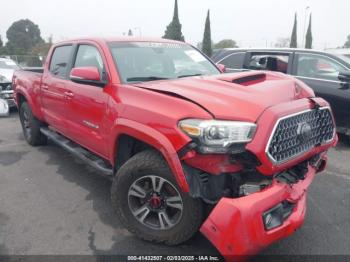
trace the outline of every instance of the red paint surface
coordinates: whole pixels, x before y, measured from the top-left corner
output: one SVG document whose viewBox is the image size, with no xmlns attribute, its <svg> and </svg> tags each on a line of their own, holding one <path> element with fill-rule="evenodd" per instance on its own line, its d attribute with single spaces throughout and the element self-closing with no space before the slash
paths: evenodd
<svg viewBox="0 0 350 262">
<path fill-rule="evenodd" d="M 266 157 L 265 149 L 274 126 L 278 118 L 310 108 L 312 104 L 308 98 L 314 97 L 313 91 L 303 83 L 291 77 L 279 73 L 265 72 L 266 76 L 262 79 L 241 84 L 233 84 L 236 79 L 262 73 L 250 72 L 211 76 L 192 77 L 175 80 L 166 80 L 135 84 L 124 84 L 120 82 L 119 74 L 105 40 L 101 39 L 83 39 L 65 42 L 75 44 L 83 43 L 93 45 L 100 51 L 106 70 L 108 82 L 104 88 L 74 83 L 68 79 L 61 79 L 54 76 L 48 70 L 50 59 L 46 61 L 43 74 L 21 71 L 16 72 L 13 81 L 17 103 L 20 96 L 25 97 L 32 109 L 35 116 L 53 126 L 56 130 L 102 157 L 114 165 L 119 136 L 126 134 L 147 143 L 162 153 L 183 192 L 190 191 L 177 152 L 192 140 L 178 129 L 178 121 L 187 118 L 233 120 L 254 122 L 259 126 L 253 139 L 245 148 L 255 154 L 262 163 L 257 169 L 267 176 L 291 167 L 336 144 L 337 138 L 327 145 L 318 147 L 282 165 L 275 165 Z M 275 182 L 270 188 L 250 196 L 234 199 L 223 198 L 200 229 L 225 256 L 252 254 L 275 241 L 289 235 L 302 224 L 305 213 L 306 191 L 316 171 L 311 168 L 306 179 L 293 187 Z M 190 151 L 183 159 L 187 164 L 215 175 L 225 172 L 237 172 L 243 167 L 239 164 L 230 163 L 227 155 L 201 155 Z M 296 207 L 293 213 L 283 226 L 266 233 L 262 227 L 261 213 L 285 199 L 296 202 Z M 136 39 L 132 41 L 156 41 L 169 42 L 169 40 Z M 319 105 L 329 105 L 323 99 L 317 98 Z M 99 127 L 94 129 L 86 125 L 85 120 Z M 110 41 L 130 41 L 129 39 L 119 38 Z M 52 48 L 47 57 L 51 58 Z"/>
</svg>

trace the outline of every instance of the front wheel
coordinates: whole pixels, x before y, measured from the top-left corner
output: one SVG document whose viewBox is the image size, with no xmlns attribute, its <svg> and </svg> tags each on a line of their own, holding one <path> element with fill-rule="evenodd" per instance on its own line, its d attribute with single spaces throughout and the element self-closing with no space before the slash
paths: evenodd
<svg viewBox="0 0 350 262">
<path fill-rule="evenodd" d="M 154 151 L 144 151 L 135 155 L 123 165 L 115 177 L 112 186 L 111 194 L 113 207 L 120 220 L 128 230 L 145 240 L 173 245 L 179 244 L 191 238 L 197 231 L 202 222 L 203 214 L 203 205 L 201 200 L 193 198 L 179 189 L 175 180 L 166 162 L 158 152 Z"/>
</svg>

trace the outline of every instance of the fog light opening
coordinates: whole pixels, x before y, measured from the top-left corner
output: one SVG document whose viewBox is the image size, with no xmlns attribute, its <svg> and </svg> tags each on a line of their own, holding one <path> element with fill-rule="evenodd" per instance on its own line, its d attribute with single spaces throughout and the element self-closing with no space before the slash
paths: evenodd
<svg viewBox="0 0 350 262">
<path fill-rule="evenodd" d="M 283 202 L 264 212 L 262 216 L 265 229 L 266 231 L 271 230 L 278 227 L 282 225 L 286 219 L 290 216 L 293 210 L 294 204 L 290 203 L 287 201 L 283 201 Z"/>
</svg>

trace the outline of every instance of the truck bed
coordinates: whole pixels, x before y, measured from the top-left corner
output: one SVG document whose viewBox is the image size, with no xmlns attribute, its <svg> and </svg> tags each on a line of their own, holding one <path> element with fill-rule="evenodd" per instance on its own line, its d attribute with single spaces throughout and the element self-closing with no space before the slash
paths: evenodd
<svg viewBox="0 0 350 262">
<path fill-rule="evenodd" d="M 24 71 L 34 72 L 37 73 L 43 73 L 44 69 L 43 67 L 26 67 L 21 69 Z"/>
</svg>

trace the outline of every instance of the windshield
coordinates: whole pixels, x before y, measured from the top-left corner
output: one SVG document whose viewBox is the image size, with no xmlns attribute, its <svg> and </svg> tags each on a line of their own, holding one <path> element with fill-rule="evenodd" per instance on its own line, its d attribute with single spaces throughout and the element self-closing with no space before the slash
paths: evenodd
<svg viewBox="0 0 350 262">
<path fill-rule="evenodd" d="M 219 70 L 199 52 L 190 46 L 185 44 L 169 43 L 143 42 L 120 42 L 116 43 L 115 42 L 109 44 L 115 62 L 118 68 L 121 79 L 125 83 L 179 78 L 191 76 L 220 74 Z"/>
<path fill-rule="evenodd" d="M 1 60 L 0 63 L 0 69 L 11 69 L 15 70 L 19 69 L 19 68 L 15 62 L 11 60 Z"/>
</svg>

